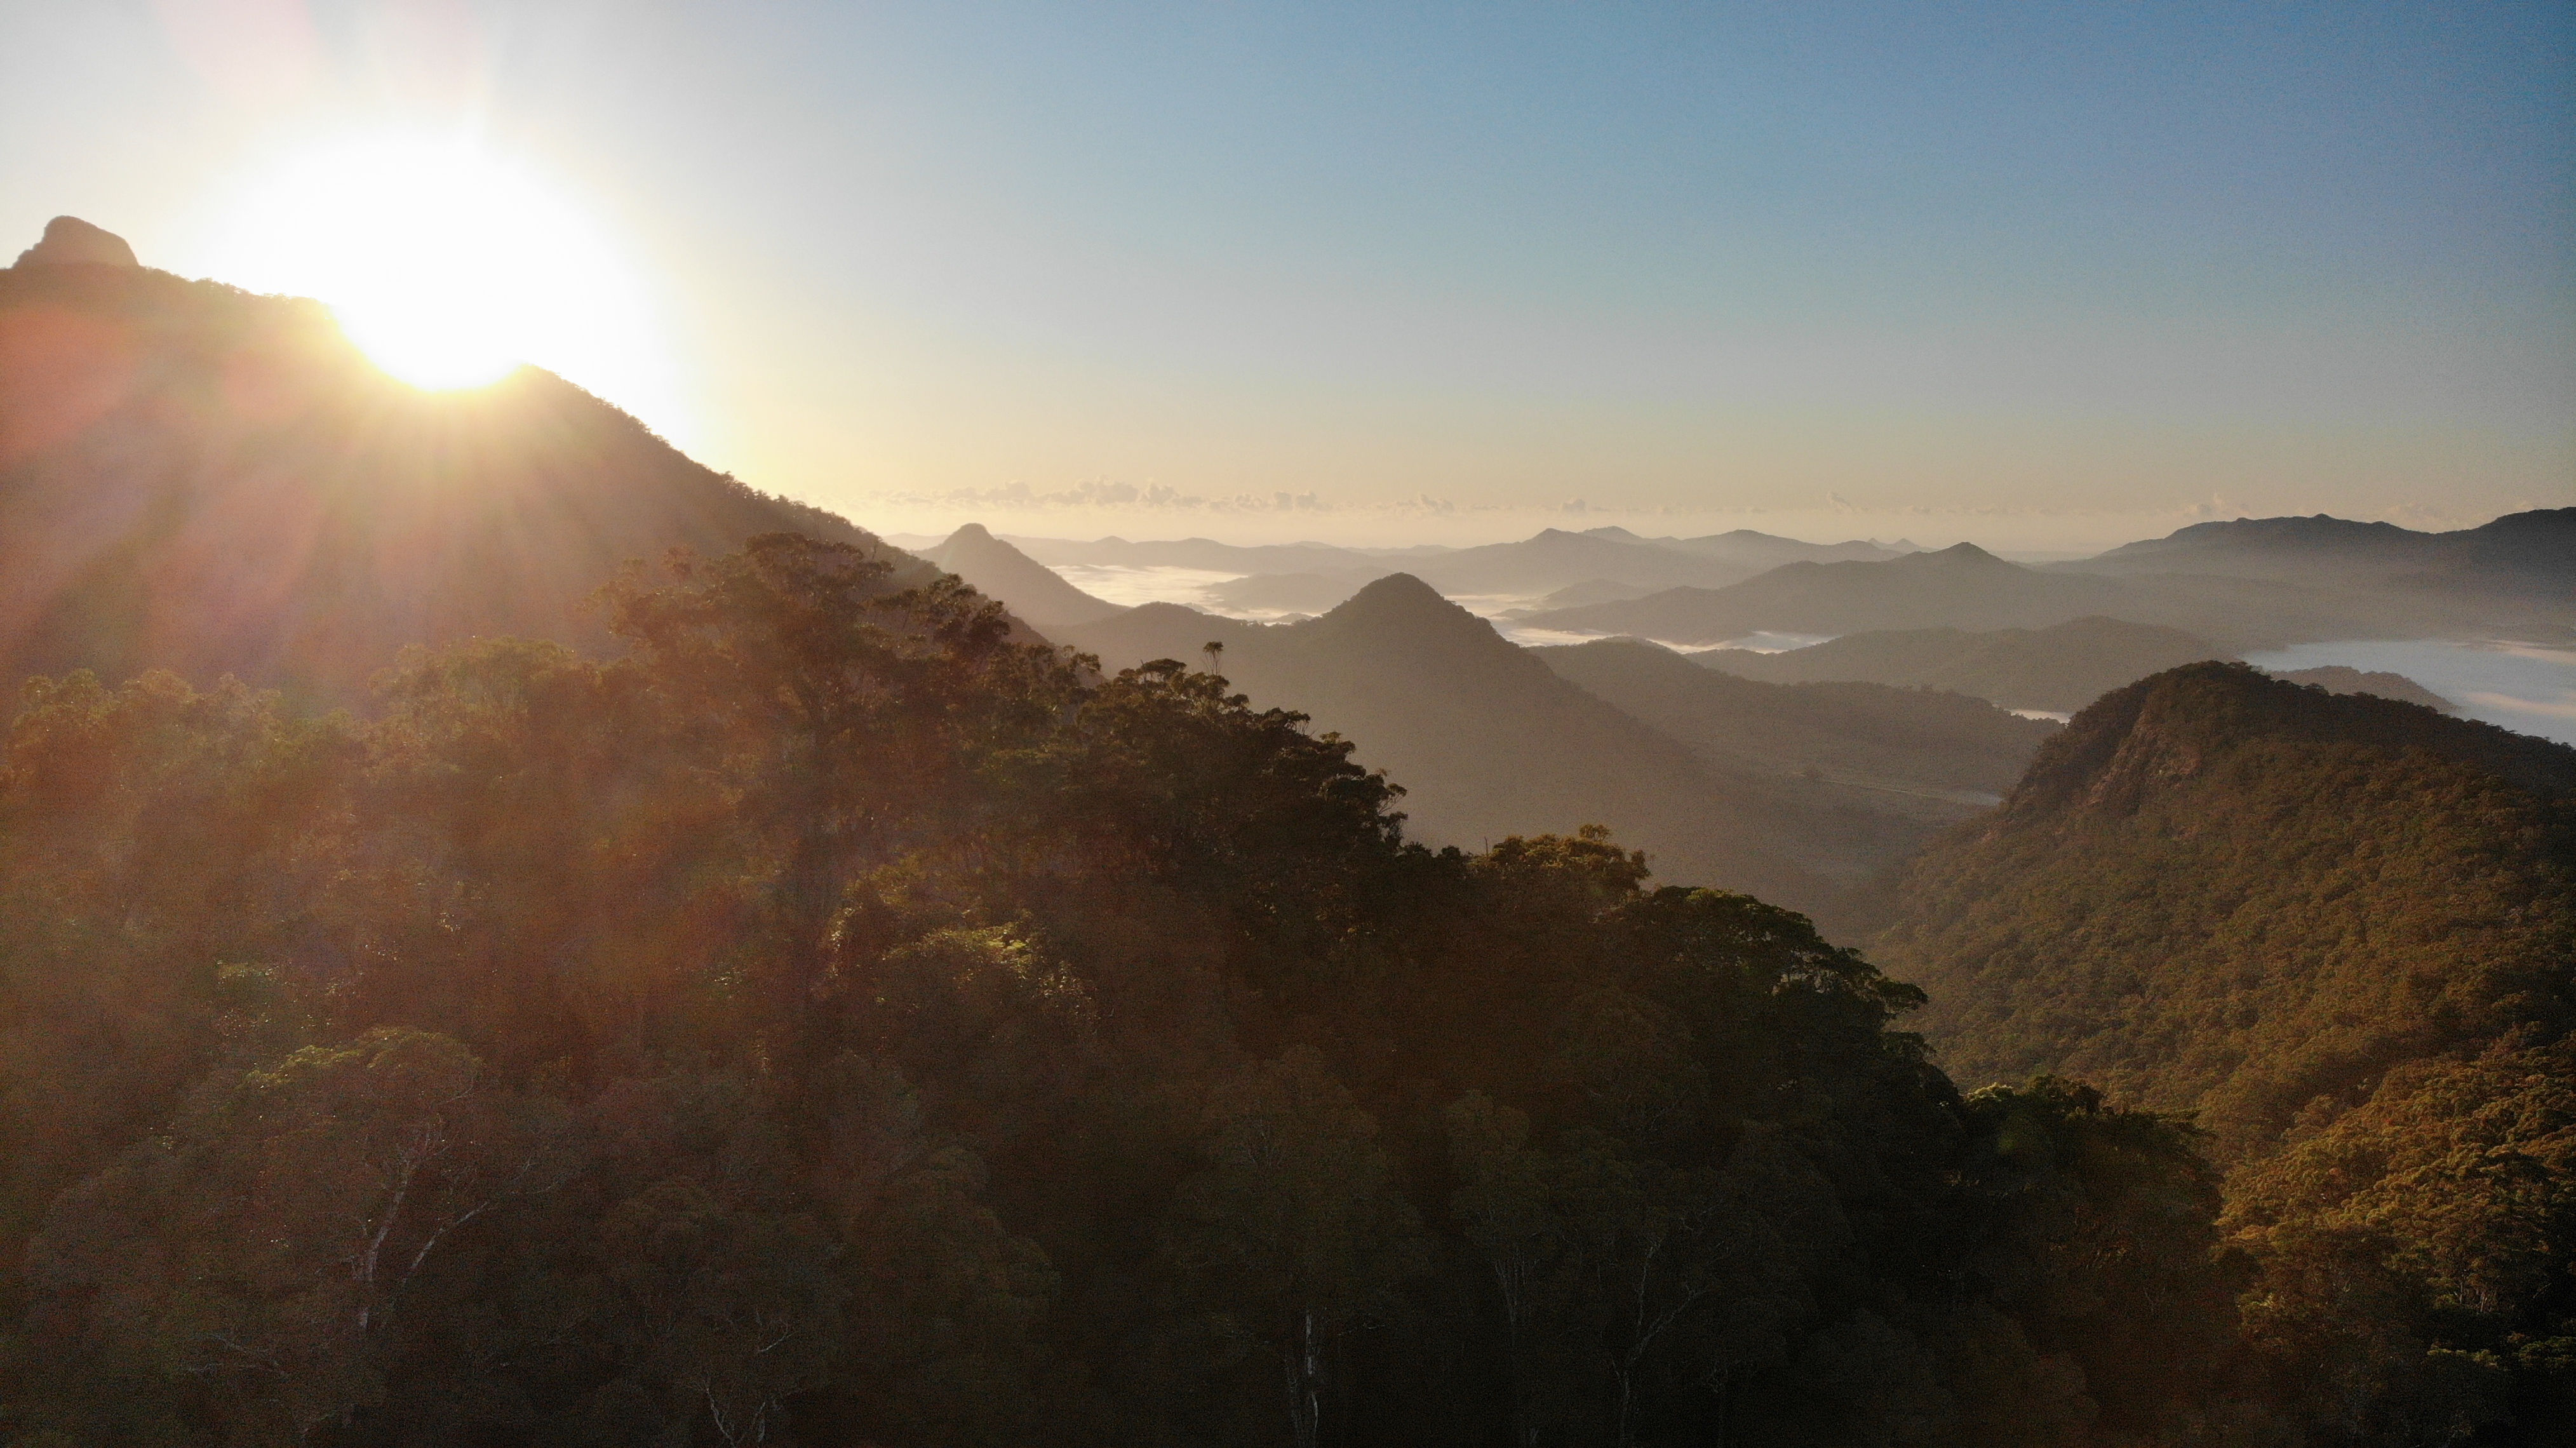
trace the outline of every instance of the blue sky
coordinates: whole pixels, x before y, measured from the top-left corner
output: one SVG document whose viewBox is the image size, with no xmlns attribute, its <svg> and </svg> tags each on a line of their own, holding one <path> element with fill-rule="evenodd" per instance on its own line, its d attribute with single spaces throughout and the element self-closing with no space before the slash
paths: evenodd
<svg viewBox="0 0 2576 1448">
<path fill-rule="evenodd" d="M 188 0 L 64 7 L 0 0 L 13 42 L 0 55 L 0 233 L 28 235 L 63 210 L 127 234 L 150 263 L 205 270 L 208 218 L 265 156 L 339 127 L 470 124 L 600 219 L 650 280 L 673 386 L 629 403 L 720 466 L 897 531 L 983 518 L 1019 531 L 1465 541 L 1561 518 L 2090 546 L 2217 514 L 2330 511 L 2452 527 L 2517 507 L 2576 503 L 2576 11 L 2562 5 L 1417 5 L 336 3 Z M 259 45 L 298 50 L 294 66 L 254 65 Z"/>
</svg>

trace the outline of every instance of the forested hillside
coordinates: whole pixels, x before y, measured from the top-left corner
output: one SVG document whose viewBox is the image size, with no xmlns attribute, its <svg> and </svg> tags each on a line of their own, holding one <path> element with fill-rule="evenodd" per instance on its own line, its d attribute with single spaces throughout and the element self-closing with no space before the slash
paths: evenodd
<svg viewBox="0 0 2576 1448">
<path fill-rule="evenodd" d="M 740 555 L 620 581 L 602 611 L 630 652 L 603 664 L 547 644 L 492 639 L 409 656 L 366 722 L 158 673 L 112 689 L 83 674 L 30 685 L 0 763 L 0 1435 L 15 1445 L 1344 1444 L 2114 1445 L 2284 1442 L 2233 1339 L 2227 1270 L 2211 1258 L 2212 1183 L 2179 1125 L 2056 1082 L 1960 1097 L 1902 1026 L 1919 995 L 1752 898 L 1650 885 L 1638 859 L 1592 832 L 1435 853 L 1404 841 L 1390 788 L 1291 713 L 1251 711 L 1215 674 L 1162 660 L 1096 683 L 952 581 L 889 596 L 882 564 L 849 547 L 771 535 Z"/>
<path fill-rule="evenodd" d="M 430 395 L 397 382 L 366 362 L 321 307 L 127 265 L 51 265 L 0 269 L 0 680 L 87 666 L 114 680 L 157 666 L 209 680 L 224 671 L 330 702 L 354 703 L 402 645 L 501 633 L 604 646 L 608 632 L 577 606 L 621 562 L 683 546 L 714 555 L 780 529 L 859 544 L 898 562 L 896 582 L 923 583 L 932 571 L 822 510 L 756 492 L 687 458 L 625 414 L 552 375 L 531 368 L 477 392 Z"/>
<path fill-rule="evenodd" d="M 2227 1227 L 2262 1272 L 2248 1301 L 2248 1330 L 2282 1365 L 2281 1391 L 2316 1431 L 2374 1442 L 2446 1442 L 2461 1424 L 2575 1424 L 2576 1089 L 2566 1040 L 2576 1009 L 2576 750 L 2372 696 L 2335 696 L 2232 665 L 2199 663 L 2110 694 L 2049 743 L 2001 810 L 1938 843 L 1910 873 L 1900 925 L 1877 952 L 1887 968 L 1931 993 L 1925 1023 L 1947 1068 L 1967 1083 L 2055 1071 L 2087 1078 L 2130 1105 L 2195 1112 L 2229 1178 Z"/>
</svg>

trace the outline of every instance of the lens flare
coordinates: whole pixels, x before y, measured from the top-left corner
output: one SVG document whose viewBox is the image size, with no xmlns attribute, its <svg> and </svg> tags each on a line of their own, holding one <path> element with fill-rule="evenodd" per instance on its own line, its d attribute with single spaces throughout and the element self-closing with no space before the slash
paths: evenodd
<svg viewBox="0 0 2576 1448">
<path fill-rule="evenodd" d="M 607 233 L 525 165 L 455 138 L 380 133 L 346 137 L 290 155 L 242 191 L 224 233 L 215 275 L 256 290 L 316 297 L 331 306 L 351 340 L 388 373 L 426 389 L 461 388 L 493 382 L 523 362 L 548 367 L 669 431 L 673 403 L 668 352 L 652 327 L 642 280 Z"/>
</svg>

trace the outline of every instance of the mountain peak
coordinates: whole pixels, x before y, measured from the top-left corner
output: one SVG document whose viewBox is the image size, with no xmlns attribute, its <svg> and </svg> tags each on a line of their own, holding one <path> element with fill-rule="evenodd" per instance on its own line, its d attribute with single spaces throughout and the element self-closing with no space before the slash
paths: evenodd
<svg viewBox="0 0 2576 1448">
<path fill-rule="evenodd" d="M 96 264 L 135 268 L 140 264 L 128 243 L 122 237 L 71 216 L 58 216 L 49 221 L 39 242 L 18 256 L 16 265 Z"/>
<path fill-rule="evenodd" d="M 993 535 L 980 523 L 970 522 L 957 527 L 946 542 L 953 544 L 961 541 L 976 542 L 986 542 L 995 541 Z"/>
<path fill-rule="evenodd" d="M 1411 574 L 1396 573 L 1371 581 L 1339 605 L 1301 627 L 1327 634 L 1356 633 L 1409 640 L 1474 635 L 1484 640 L 1501 641 L 1489 624 Z"/>
<path fill-rule="evenodd" d="M 1400 612 L 1463 612 L 1435 589 L 1412 574 L 1398 572 L 1370 581 L 1326 617 L 1348 613 L 1385 615 Z"/>
<path fill-rule="evenodd" d="M 1970 542 L 1963 541 L 1948 548 L 1904 554 L 1889 562 L 1912 566 L 1938 566 L 1958 568 L 2012 568 L 2017 567 Z"/>
</svg>

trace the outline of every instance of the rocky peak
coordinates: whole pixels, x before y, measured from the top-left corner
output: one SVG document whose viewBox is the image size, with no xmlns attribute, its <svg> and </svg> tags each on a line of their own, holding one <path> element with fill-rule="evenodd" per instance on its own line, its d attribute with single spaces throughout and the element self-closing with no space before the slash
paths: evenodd
<svg viewBox="0 0 2576 1448">
<path fill-rule="evenodd" d="M 57 216 L 48 223 L 39 243 L 20 254 L 15 265 L 86 264 L 138 267 L 139 263 L 129 244 L 119 236 L 74 217 Z"/>
</svg>

